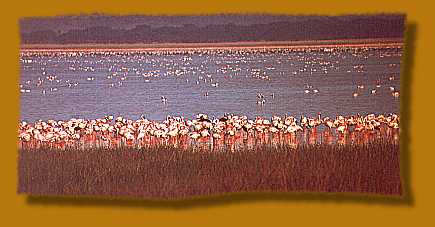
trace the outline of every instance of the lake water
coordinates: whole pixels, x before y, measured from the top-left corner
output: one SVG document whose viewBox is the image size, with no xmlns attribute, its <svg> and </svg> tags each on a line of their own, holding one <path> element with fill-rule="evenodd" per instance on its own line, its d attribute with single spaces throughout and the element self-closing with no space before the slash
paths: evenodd
<svg viewBox="0 0 435 227">
<path fill-rule="evenodd" d="M 21 98 L 20 119 L 30 122 L 49 119 L 62 120 L 73 118 L 97 118 L 107 115 L 122 116 L 136 120 L 142 115 L 151 120 L 162 120 L 168 115 L 175 115 L 190 118 L 199 113 L 205 113 L 211 116 L 221 116 L 226 113 L 246 115 L 251 118 L 256 116 L 289 115 L 298 116 L 302 115 L 315 116 L 320 112 L 325 116 L 334 117 L 338 115 L 400 113 L 400 98 L 393 97 L 392 90 L 400 91 L 400 64 L 402 53 L 402 47 L 385 47 L 298 48 L 238 49 L 215 49 L 191 51 L 115 51 L 31 52 L 22 51 L 20 56 L 21 70 L 20 84 Z M 257 93 L 264 96 L 264 105 L 258 104 Z M 161 102 L 161 96 L 168 98 L 166 103 Z"/>
</svg>

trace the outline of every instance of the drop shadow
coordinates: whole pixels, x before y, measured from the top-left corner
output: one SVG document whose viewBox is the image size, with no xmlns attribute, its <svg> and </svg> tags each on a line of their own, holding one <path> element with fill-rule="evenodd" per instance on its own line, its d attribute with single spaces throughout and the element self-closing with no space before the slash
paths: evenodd
<svg viewBox="0 0 435 227">
<path fill-rule="evenodd" d="M 411 137 L 410 133 L 411 115 L 411 95 L 412 75 L 417 26 L 415 22 L 408 22 L 406 27 L 404 55 L 402 59 L 401 78 L 401 133 L 400 137 L 401 145 L 401 164 L 400 162 L 402 180 L 403 192 L 402 196 L 391 196 L 373 195 L 350 193 L 310 193 L 292 192 L 284 193 L 280 192 L 244 193 L 237 193 L 194 198 L 179 200 L 150 200 L 133 198 L 129 198 L 90 196 L 40 196 L 30 195 L 26 196 L 26 204 L 34 206 L 74 206 L 81 207 L 85 206 L 108 207 L 125 207 L 143 209 L 171 209 L 178 210 L 196 208 L 203 208 L 236 204 L 258 203 L 264 201 L 286 203 L 292 202 L 297 203 L 311 202 L 334 203 L 348 203 L 374 205 L 401 206 L 414 206 L 414 199 L 411 185 L 411 160 L 410 149 Z"/>
<path fill-rule="evenodd" d="M 51 206 L 72 206 L 85 207 L 89 206 L 100 207 L 123 207 L 149 209 L 167 209 L 178 210 L 230 205 L 266 202 L 273 202 L 286 203 L 290 202 L 299 203 L 309 202 L 336 203 L 338 204 L 343 203 L 371 204 L 394 205 L 406 205 L 402 196 L 391 196 L 369 195 L 364 195 L 352 193 L 310 193 L 290 192 L 286 193 L 278 192 L 248 192 L 246 193 L 236 193 L 220 195 L 199 197 L 187 199 L 173 200 L 151 200 L 123 197 L 103 197 L 97 196 L 93 197 L 89 196 L 82 197 L 70 196 L 59 196 L 55 197 L 47 196 L 27 196 L 26 201 L 28 205 Z"/>
<path fill-rule="evenodd" d="M 412 190 L 411 167 L 411 162 L 410 145 L 412 141 L 410 131 L 411 123 L 412 83 L 413 76 L 412 75 L 414 65 L 415 47 L 417 28 L 417 23 L 408 21 L 405 34 L 405 44 L 404 55 L 402 59 L 401 77 L 401 101 L 400 99 L 401 106 L 400 127 L 401 133 L 400 137 L 401 161 L 400 166 L 402 179 L 403 193 L 403 197 L 405 204 L 414 205 L 414 199 Z"/>
</svg>

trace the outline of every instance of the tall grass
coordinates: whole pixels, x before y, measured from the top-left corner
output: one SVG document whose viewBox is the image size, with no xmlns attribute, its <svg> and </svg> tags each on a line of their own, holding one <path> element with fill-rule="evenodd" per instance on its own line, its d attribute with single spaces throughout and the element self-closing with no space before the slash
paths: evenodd
<svg viewBox="0 0 435 227">
<path fill-rule="evenodd" d="M 19 192 L 34 195 L 95 195 L 140 197 L 158 199 L 175 199 L 203 195 L 219 194 L 233 192 L 271 191 L 338 192 L 350 192 L 398 195 L 402 194 L 399 163 L 399 146 L 386 140 L 380 140 L 360 145 L 305 145 L 294 148 L 287 146 L 272 147 L 268 146 L 240 149 L 235 152 L 227 151 L 212 152 L 205 149 L 183 150 L 172 147 L 161 147 L 149 149 L 122 148 L 110 149 L 99 148 L 84 150 L 55 150 L 48 148 L 41 148 L 34 150 L 20 149 L 19 154 Z"/>
</svg>

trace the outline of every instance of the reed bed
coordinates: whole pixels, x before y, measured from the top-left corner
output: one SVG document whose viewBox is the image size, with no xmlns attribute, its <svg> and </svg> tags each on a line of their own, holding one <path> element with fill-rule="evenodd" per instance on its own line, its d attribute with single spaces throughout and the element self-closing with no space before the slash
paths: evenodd
<svg viewBox="0 0 435 227">
<path fill-rule="evenodd" d="M 399 145 L 391 142 L 389 137 L 361 144 L 332 145 L 328 144 L 304 145 L 296 147 L 283 145 L 279 146 L 265 146 L 240 148 L 234 152 L 230 150 L 211 151 L 207 149 L 191 147 L 187 150 L 168 146 L 149 148 L 135 148 L 131 147 L 57 150 L 52 148 L 19 149 L 19 193 L 35 195 L 85 195 L 138 197 L 156 199 L 180 199 L 198 196 L 213 195 L 236 192 L 349 192 L 390 195 L 402 195 L 399 161 Z"/>
</svg>

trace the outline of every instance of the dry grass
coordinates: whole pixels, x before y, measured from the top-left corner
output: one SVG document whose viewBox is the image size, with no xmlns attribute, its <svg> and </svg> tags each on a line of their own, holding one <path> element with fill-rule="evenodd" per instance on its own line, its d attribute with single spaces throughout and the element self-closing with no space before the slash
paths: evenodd
<svg viewBox="0 0 435 227">
<path fill-rule="evenodd" d="M 195 196 L 250 191 L 268 191 L 347 192 L 370 193 L 392 195 L 402 195 L 399 162 L 399 145 L 391 143 L 387 140 L 380 140 L 362 145 L 307 145 L 296 148 L 267 146 L 254 149 L 243 149 L 233 153 L 229 151 L 213 152 L 202 150 L 192 150 L 184 151 L 169 147 L 160 147 L 149 150 L 145 149 L 124 148 L 112 149 L 69 150 L 61 151 L 51 149 L 19 150 L 19 192 L 34 195 L 94 195 L 139 197 L 157 199 L 177 199 Z"/>
</svg>

